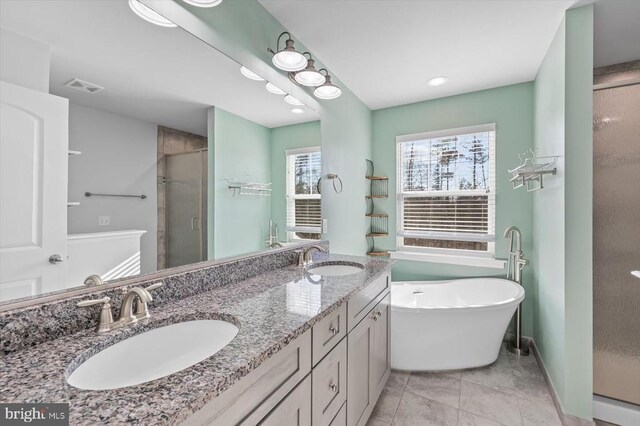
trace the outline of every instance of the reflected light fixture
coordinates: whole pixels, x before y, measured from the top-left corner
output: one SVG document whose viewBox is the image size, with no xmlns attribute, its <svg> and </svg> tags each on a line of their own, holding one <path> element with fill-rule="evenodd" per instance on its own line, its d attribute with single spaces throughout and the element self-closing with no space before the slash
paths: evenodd
<svg viewBox="0 0 640 426">
<path fill-rule="evenodd" d="M 151 23 L 164 27 L 177 27 L 177 25 L 164 17 L 147 6 L 141 3 L 137 0 L 129 0 L 129 5 L 132 11 L 141 18 Z"/>
<path fill-rule="evenodd" d="M 331 78 L 327 70 L 323 68 L 319 71 L 325 71 L 326 82 L 316 88 L 313 93 L 317 98 L 324 99 L 334 99 L 339 97 L 342 93 L 341 89 L 337 86 L 336 86 L 331 82 Z"/>
<path fill-rule="evenodd" d="M 255 73 L 244 66 L 241 66 L 240 71 L 242 75 L 252 80 L 260 81 L 264 81 L 264 79 Z"/>
<path fill-rule="evenodd" d="M 294 97 L 288 94 L 289 95 L 286 95 L 284 99 L 288 104 L 296 106 L 300 106 L 304 105 L 303 103 Z"/>
<path fill-rule="evenodd" d="M 434 87 L 442 85 L 448 81 L 448 77 L 444 76 L 439 76 L 429 79 L 427 82 L 428 85 Z"/>
<path fill-rule="evenodd" d="M 301 108 L 293 108 L 292 107 L 291 112 L 295 114 L 300 114 L 304 113 L 304 110 Z"/>
<path fill-rule="evenodd" d="M 194 6 L 205 8 L 215 7 L 216 6 L 220 4 L 224 0 L 183 0 L 184 2 Z"/>
<path fill-rule="evenodd" d="M 308 54 L 307 66 L 302 70 L 296 73 L 295 74 L 294 78 L 296 82 L 304 86 L 312 87 L 319 86 L 325 83 L 326 79 L 323 74 L 316 70 L 315 65 L 315 61 L 311 57 L 310 52 L 304 52 L 303 55 Z"/>
<path fill-rule="evenodd" d="M 299 71 L 303 69 L 307 66 L 307 58 L 301 53 L 296 50 L 294 46 L 294 42 L 291 38 L 290 32 L 286 32 L 281 33 L 277 40 L 277 45 L 276 47 L 277 51 L 273 56 L 272 61 L 275 66 L 284 71 L 293 72 Z M 286 34 L 288 38 L 285 42 L 285 47 L 281 50 L 279 44 L 282 36 Z"/>
<path fill-rule="evenodd" d="M 269 82 L 267 82 L 266 85 L 266 89 L 271 93 L 278 95 L 284 95 L 287 93 L 281 89 L 273 84 Z"/>
</svg>

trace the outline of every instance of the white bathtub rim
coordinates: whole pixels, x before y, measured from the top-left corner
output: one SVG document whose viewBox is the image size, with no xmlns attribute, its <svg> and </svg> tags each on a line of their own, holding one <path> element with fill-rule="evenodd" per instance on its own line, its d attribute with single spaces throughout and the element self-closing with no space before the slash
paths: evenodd
<svg viewBox="0 0 640 426">
<path fill-rule="evenodd" d="M 491 310 L 509 308 L 520 304 L 524 299 L 526 294 L 524 288 L 520 285 L 512 281 L 500 278 L 496 278 L 486 277 L 489 279 L 493 279 L 506 282 L 516 287 L 517 292 L 516 296 L 496 303 L 486 304 L 472 304 L 452 306 L 419 306 L 413 307 L 394 305 L 393 300 L 393 291 L 394 285 L 441 285 L 471 279 L 476 279 L 476 277 L 471 278 L 463 278 L 447 280 L 419 281 L 399 281 L 391 282 L 391 310 L 399 312 L 414 313 L 455 311 L 464 310 L 474 311 L 483 310 Z"/>
</svg>

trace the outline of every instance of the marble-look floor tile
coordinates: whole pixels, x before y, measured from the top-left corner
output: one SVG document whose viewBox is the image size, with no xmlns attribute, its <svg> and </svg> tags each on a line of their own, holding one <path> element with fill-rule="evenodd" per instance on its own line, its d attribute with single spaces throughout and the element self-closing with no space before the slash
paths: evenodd
<svg viewBox="0 0 640 426">
<path fill-rule="evenodd" d="M 399 389 L 387 386 L 383 390 L 375 406 L 370 418 L 386 423 L 391 424 L 401 399 L 403 391 Z"/>
<path fill-rule="evenodd" d="M 451 407 L 413 394 L 409 392 L 404 392 L 399 406 L 392 424 L 394 426 L 427 426 L 431 425 L 436 426 L 456 426 L 458 414 L 457 410 Z"/>
<path fill-rule="evenodd" d="M 373 418 L 371 417 L 366 424 L 366 426 L 389 426 L 392 424 L 390 423 L 384 422 L 378 419 Z"/>
<path fill-rule="evenodd" d="M 516 388 L 512 367 L 505 354 L 501 352 L 497 360 L 489 366 L 466 370 L 462 371 L 462 380 L 510 393 L 515 392 Z"/>
<path fill-rule="evenodd" d="M 458 421 L 458 426 L 500 426 L 500 424 L 491 420 L 480 417 L 462 410 L 459 410 Z"/>
<path fill-rule="evenodd" d="M 433 372 L 423 372 L 417 373 L 413 372 L 410 377 L 404 392 L 409 392 L 450 406 L 457 409 L 459 404 L 460 390 L 460 378 L 450 374 Z"/>
<path fill-rule="evenodd" d="M 516 395 L 507 393 L 494 389 L 479 385 L 463 380 L 461 384 L 460 409 L 464 410 L 485 418 L 495 421 L 504 425 L 522 425 L 522 420 Z"/>
<path fill-rule="evenodd" d="M 562 426 L 562 423 L 552 400 L 544 401 L 532 398 L 519 398 L 519 404 L 524 426 Z"/>
<path fill-rule="evenodd" d="M 406 386 L 409 379 L 410 373 L 401 371 L 391 371 L 387 384 L 387 386 L 392 387 L 403 390 Z"/>
</svg>

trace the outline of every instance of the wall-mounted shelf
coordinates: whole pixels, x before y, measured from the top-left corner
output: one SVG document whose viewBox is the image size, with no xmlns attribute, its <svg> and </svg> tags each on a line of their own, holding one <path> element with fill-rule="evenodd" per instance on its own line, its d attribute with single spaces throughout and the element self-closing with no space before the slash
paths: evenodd
<svg viewBox="0 0 640 426">
<path fill-rule="evenodd" d="M 389 257 L 389 251 L 380 250 L 375 247 L 375 238 L 388 237 L 388 214 L 381 212 L 375 211 L 375 199 L 385 199 L 389 197 L 388 186 L 388 182 L 389 178 L 385 176 L 376 176 L 374 173 L 374 163 L 370 160 L 366 160 L 367 168 L 366 178 L 369 182 L 369 193 L 366 197 L 367 205 L 367 209 L 365 215 L 370 221 L 369 231 L 366 235 L 368 246 L 367 255 L 377 257 Z"/>
<path fill-rule="evenodd" d="M 229 183 L 228 188 L 233 192 L 233 196 L 239 196 L 237 195 L 248 196 L 271 196 L 272 189 L 271 187 L 272 183 L 263 183 L 243 182 L 227 179 L 228 183 Z"/>
</svg>

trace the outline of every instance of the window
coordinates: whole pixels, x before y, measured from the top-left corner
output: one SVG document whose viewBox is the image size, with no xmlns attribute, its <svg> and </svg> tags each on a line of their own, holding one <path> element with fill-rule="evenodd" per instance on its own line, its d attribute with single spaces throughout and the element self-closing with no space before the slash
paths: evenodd
<svg viewBox="0 0 640 426">
<path fill-rule="evenodd" d="M 495 236 L 495 125 L 492 124 L 397 137 L 398 250 L 409 252 L 430 252 L 436 254 L 468 255 L 493 257 Z"/>
<path fill-rule="evenodd" d="M 319 147 L 307 148 L 287 151 L 287 213 L 286 226 L 290 239 L 320 239 L 321 229 L 321 196 L 318 190 L 318 182 L 321 176 L 321 153 Z"/>
</svg>

